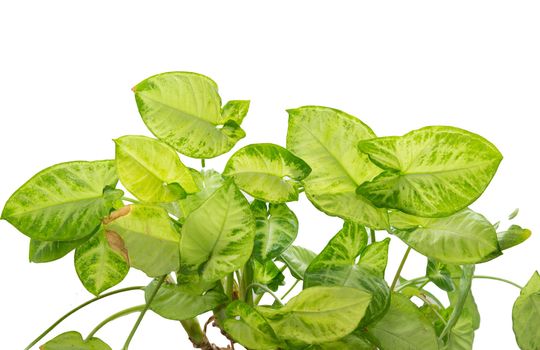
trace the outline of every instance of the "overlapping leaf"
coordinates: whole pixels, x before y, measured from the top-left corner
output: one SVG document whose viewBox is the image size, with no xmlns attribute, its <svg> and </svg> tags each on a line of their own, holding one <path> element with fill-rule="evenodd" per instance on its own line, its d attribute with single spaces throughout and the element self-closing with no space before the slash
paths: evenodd
<svg viewBox="0 0 540 350">
<path fill-rule="evenodd" d="M 310 167 L 302 160 L 283 147 L 273 144 L 252 144 L 242 148 L 232 155 L 225 168 L 223 175 L 227 177 L 232 177 L 239 188 L 243 190 L 254 197 L 270 203 L 280 203 L 298 200 L 298 188 L 300 185 L 299 181 L 305 178 L 311 171 Z"/>
<path fill-rule="evenodd" d="M 385 238 L 384 240 L 372 243 L 368 245 L 363 249 L 358 265 L 363 268 L 371 272 L 375 275 L 379 277 L 384 278 L 384 274 L 387 266 L 388 258 L 388 251 L 390 242 L 390 238 Z"/>
<path fill-rule="evenodd" d="M 203 203 L 186 218 L 182 231 L 181 249 L 182 263 L 182 271 L 186 273 L 192 272 L 200 275 L 203 280 L 211 282 L 217 280 L 238 269 L 246 263 L 250 256 L 253 248 L 254 240 L 255 225 L 249 204 L 245 198 L 232 181 L 227 181 L 222 187 L 217 190 Z"/>
<path fill-rule="evenodd" d="M 40 346 L 40 350 L 107 350 L 112 350 L 111 347 L 98 338 L 93 337 L 89 339 L 84 340 L 79 332 L 70 331 L 59 335 L 53 339 L 44 344 L 45 345 Z"/>
<path fill-rule="evenodd" d="M 157 140 L 143 136 L 124 136 L 115 140 L 116 148 L 116 165 L 120 180 L 127 189 L 140 200 L 148 202 L 171 202 L 184 197 L 189 193 L 197 192 L 198 188 L 189 169 L 181 162 L 176 152 L 169 146 Z"/>
<path fill-rule="evenodd" d="M 287 137 L 287 148 L 296 155 L 303 159 L 312 169 L 311 174 L 303 181 L 306 194 L 312 203 L 319 209 L 328 214 L 363 224 L 372 228 L 383 229 L 387 227 L 387 220 L 386 211 L 375 207 L 365 198 L 355 192 L 358 186 L 380 174 L 381 170 L 370 161 L 366 155 L 358 151 L 356 147 L 359 141 L 374 138 L 375 134 L 369 127 L 353 116 L 332 108 L 311 106 L 289 110 L 289 123 Z"/>
<path fill-rule="evenodd" d="M 2 218 L 8 221 L 20 231 L 33 239 L 45 241 L 71 241 L 80 239 L 89 235 L 95 230 L 100 223 L 102 218 L 108 214 L 113 202 L 122 196 L 122 192 L 118 190 L 112 190 L 118 181 L 114 164 L 111 160 L 88 162 L 79 161 L 57 164 L 38 173 L 16 191 L 10 198 L 3 209 Z"/>
<path fill-rule="evenodd" d="M 527 240 L 531 235 L 531 231 L 523 228 L 517 225 L 512 225 L 506 231 L 497 232 L 497 237 L 499 245 L 501 250 L 505 250 L 520 244 Z"/>
<path fill-rule="evenodd" d="M 458 128 L 439 126 L 432 126 L 413 131 L 401 137 L 383 137 L 359 142 L 359 150 L 368 155 L 373 162 L 386 170 L 372 180 L 359 186 L 358 193 L 366 197 L 378 207 L 398 209 L 409 214 L 427 217 L 442 217 L 450 215 L 465 208 L 477 199 L 484 191 L 493 177 L 503 157 L 495 146 L 480 136 Z"/>
<path fill-rule="evenodd" d="M 400 238 L 408 245 L 422 254 L 448 264 L 473 264 L 487 261 L 493 259 L 501 254 L 498 244 L 496 232 L 490 222 L 481 215 L 469 209 L 465 209 L 455 214 L 442 218 L 424 218 L 393 211 L 390 215 L 391 232 Z"/>
<path fill-rule="evenodd" d="M 513 328 L 516 338 L 518 344 L 522 350 L 536 350 L 540 348 L 540 275 L 536 271 L 527 284 L 522 290 L 519 296 L 515 301 L 512 312 Z"/>
<path fill-rule="evenodd" d="M 303 280 L 305 271 L 317 255 L 313 252 L 305 248 L 298 246 L 291 246 L 280 255 L 279 260 L 283 261 L 287 266 L 290 272 L 296 279 Z"/>
<path fill-rule="evenodd" d="M 112 213 L 105 221 L 106 236 L 112 248 L 127 257 L 131 266 L 141 270 L 151 277 L 158 277 L 170 272 L 178 270 L 180 261 L 179 250 L 180 235 L 174 228 L 172 222 L 165 209 L 157 206 L 134 204 L 122 208 Z"/>
<path fill-rule="evenodd" d="M 240 128 L 239 124 L 245 116 L 248 106 L 247 101 L 233 103 L 226 106 L 224 112 L 221 107 L 221 101 L 216 83 L 209 78 L 200 74 L 185 72 L 170 72 L 156 75 L 146 79 L 133 88 L 138 108 L 142 118 L 149 129 L 156 137 L 170 145 L 179 152 L 188 156 L 198 158 L 211 158 L 227 152 L 241 139 L 245 136 L 245 132 Z"/>
<path fill-rule="evenodd" d="M 59 259 L 63 257 L 76 248 L 88 240 L 93 234 L 93 233 L 88 236 L 74 241 L 42 241 L 34 239 L 30 239 L 29 250 L 29 261 L 36 263 L 44 263 L 53 261 Z"/>
</svg>

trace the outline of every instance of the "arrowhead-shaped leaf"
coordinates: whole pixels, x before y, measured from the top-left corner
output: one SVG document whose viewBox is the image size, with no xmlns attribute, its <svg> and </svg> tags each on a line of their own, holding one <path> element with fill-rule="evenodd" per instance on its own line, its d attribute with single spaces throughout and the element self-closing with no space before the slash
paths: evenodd
<svg viewBox="0 0 540 350">
<path fill-rule="evenodd" d="M 107 240 L 102 228 L 92 238 L 77 248 L 75 252 L 75 268 L 78 276 L 86 289 L 94 295 L 98 295 L 102 292 L 120 283 L 125 277 L 129 270 L 129 265 L 124 256 L 120 253 L 112 249 Z"/>
<path fill-rule="evenodd" d="M 438 350 L 439 348 L 437 337 L 434 329 L 428 320 L 424 318 L 417 306 L 401 294 L 392 294 L 390 307 L 384 316 L 376 323 L 368 328 L 369 333 L 378 344 L 380 349 L 389 350 Z"/>
<path fill-rule="evenodd" d="M 122 208 L 112 213 L 105 221 L 106 236 L 112 248 L 128 257 L 130 265 L 145 272 L 150 277 L 158 277 L 170 272 L 178 270 L 180 261 L 179 250 L 180 235 L 174 228 L 172 221 L 165 210 L 157 206 L 134 204 Z"/>
<path fill-rule="evenodd" d="M 146 202 L 170 202 L 185 197 L 187 193 L 197 192 L 198 188 L 189 170 L 180 160 L 176 152 L 169 146 L 157 140 L 144 136 L 124 136 L 115 140 L 116 148 L 116 162 L 118 174 L 121 182 L 129 191 L 139 199 Z"/>
<path fill-rule="evenodd" d="M 84 341 L 80 333 L 72 331 L 61 334 L 40 347 L 40 350 L 108 350 L 112 350 L 111 347 L 98 338 L 93 337 Z"/>
<path fill-rule="evenodd" d="M 299 181 L 305 178 L 311 171 L 310 167 L 302 160 L 283 147 L 273 144 L 252 144 L 242 148 L 232 155 L 225 168 L 223 175 L 226 177 L 232 177 L 239 188 L 243 190 L 252 196 L 267 202 L 276 203 L 280 203 L 298 200 L 298 193 Z"/>
<path fill-rule="evenodd" d="M 115 187 L 118 180 L 113 160 L 100 161 L 88 162 L 79 161 L 57 164 L 38 173 L 16 191 L 10 198 L 3 209 L 2 218 L 8 221 L 20 231 L 31 238 L 44 241 L 71 241 L 80 239 L 89 235 L 99 226 L 101 219 L 108 214 L 113 202 L 123 195 L 120 190 L 109 190 Z"/>
<path fill-rule="evenodd" d="M 150 305 L 150 309 L 165 318 L 173 320 L 184 320 L 193 318 L 205 312 L 209 311 L 226 302 L 228 298 L 224 293 L 216 289 L 207 291 L 202 294 L 196 294 L 180 285 L 169 284 L 165 284 L 161 286 Z M 145 295 L 147 302 L 157 286 L 157 281 L 155 280 L 145 288 Z"/>
<path fill-rule="evenodd" d="M 223 113 L 216 83 L 209 78 L 200 74 L 185 72 L 171 72 L 153 76 L 136 85 L 133 89 L 139 111 L 144 122 L 152 133 L 158 138 L 175 148 L 178 152 L 194 158 L 212 158 L 227 152 L 235 145 L 237 141 L 245 137 L 245 133 L 240 127 L 238 122 L 242 120 L 245 113 L 246 105 L 228 106 L 225 113 Z"/>
<path fill-rule="evenodd" d="M 321 286 L 306 289 L 292 299 L 284 306 L 278 309 L 274 309 L 266 307 L 257 307 L 257 311 L 263 315 L 280 338 L 287 340 L 298 340 L 309 344 L 320 343 L 338 340 L 352 332 L 363 317 L 370 302 L 371 298 L 370 294 L 354 288 L 340 287 L 325 287 Z"/>
<path fill-rule="evenodd" d="M 475 264 L 493 259 L 501 254 L 498 244 L 495 230 L 489 221 L 479 214 L 469 209 L 465 209 L 448 217 L 438 218 L 422 218 L 395 211 L 390 213 L 391 232 L 405 242 L 409 246 L 426 256 L 448 264 Z"/>
<path fill-rule="evenodd" d="M 203 203 L 186 218 L 182 231 L 181 247 L 182 269 L 183 273 L 193 272 L 199 274 L 203 280 L 210 282 L 215 281 L 238 269 L 246 263 L 250 256 L 253 248 L 255 227 L 254 220 L 248 202 L 232 181 L 227 181 L 221 188 L 217 190 Z"/>
<path fill-rule="evenodd" d="M 341 111 L 325 107 L 308 106 L 289 110 L 289 124 L 287 138 L 287 148 L 296 155 L 303 159 L 312 169 L 311 174 L 303 181 L 307 197 L 316 207 L 329 215 L 338 216 L 344 219 L 360 223 L 373 228 L 382 229 L 387 228 L 387 218 L 386 211 L 375 207 L 364 197 L 356 194 L 356 188 L 361 184 L 372 179 L 380 173 L 381 169 L 370 162 L 367 156 L 355 149 L 359 141 L 376 137 L 372 130 L 358 119 Z"/>
<path fill-rule="evenodd" d="M 394 208 L 413 215 L 428 217 L 442 217 L 450 215 L 465 208 L 477 199 L 484 191 L 493 177 L 503 157 L 495 146 L 480 136 L 455 127 L 433 126 L 413 131 L 401 137 L 383 137 L 359 142 L 359 150 L 367 154 L 374 163 L 387 170 L 374 179 L 359 186 L 358 193 L 366 197 L 377 206 L 383 208 Z"/>
<path fill-rule="evenodd" d="M 513 328 L 520 349 L 525 350 L 538 350 L 540 347 L 540 275 L 536 271 L 527 284 L 522 290 L 519 296 L 515 302 L 512 310 Z"/>
<path fill-rule="evenodd" d="M 253 252 L 253 256 L 262 262 L 277 257 L 291 245 L 297 236 L 298 230 L 298 221 L 296 215 L 284 204 L 271 204 L 267 208 L 267 204 L 258 200 L 252 202 L 251 207 L 256 223 L 256 227 L 255 242 Z"/>
<path fill-rule="evenodd" d="M 362 268 L 367 270 L 371 272 L 375 275 L 379 277 L 384 278 L 385 270 L 387 266 L 388 258 L 388 253 L 390 238 L 385 238 L 384 240 L 372 243 L 366 246 L 362 252 L 358 265 Z"/>
</svg>

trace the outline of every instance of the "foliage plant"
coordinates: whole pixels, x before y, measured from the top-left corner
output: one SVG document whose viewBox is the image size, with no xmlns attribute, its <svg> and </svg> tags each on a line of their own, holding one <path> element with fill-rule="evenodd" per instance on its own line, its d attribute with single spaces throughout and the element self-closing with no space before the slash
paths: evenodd
<svg viewBox="0 0 540 350">
<path fill-rule="evenodd" d="M 140 314 L 122 349 L 127 348 L 148 309 L 167 319 L 180 321 L 195 348 L 220 349 L 206 334 L 197 316 L 212 311 L 210 321 L 230 340 L 229 349 L 236 343 L 250 349 L 310 349 L 457 350 L 472 349 L 475 330 L 480 326 L 480 318 L 471 289 L 474 278 L 489 278 L 513 284 L 522 290 L 513 307 L 513 327 L 520 349 L 540 350 L 540 276 L 536 271 L 525 287 L 497 277 L 475 275 L 475 265 L 497 258 L 503 251 L 528 239 L 530 231 L 515 225 L 503 230 L 469 207 L 487 188 L 503 157 L 493 144 L 476 134 L 450 126 L 428 126 L 400 136 L 378 137 L 364 122 L 340 110 L 316 105 L 290 109 L 286 147 L 265 143 L 247 145 L 233 153 L 222 172 L 205 168 L 205 160 L 227 153 L 246 135 L 241 125 L 249 109 L 249 100 L 232 100 L 223 105 L 216 84 L 207 76 L 185 72 L 173 72 L 152 76 L 132 88 L 141 117 L 155 138 L 131 135 L 115 139 L 115 160 L 77 161 L 54 165 L 36 174 L 9 197 L 1 216 L 30 239 L 29 257 L 31 262 L 44 263 L 61 258 L 74 249 L 75 269 L 85 289 L 97 296 L 63 316 L 25 349 L 41 344 L 41 350 L 81 349 L 102 350 L 111 348 L 95 335 L 107 322 L 132 313 Z M 74 330 L 44 342 L 44 337 L 60 322 L 83 307 L 113 294 L 144 290 L 144 302 L 111 315 L 84 337 Z M 298 232 L 299 220 L 286 203 L 297 200 L 302 193 L 323 213 L 343 219 L 343 226 L 319 254 L 293 244 Z M 393 279 L 384 281 L 390 238 L 376 240 L 379 231 L 386 231 L 409 246 Z M 401 275 L 411 249 L 426 257 L 426 276 L 405 280 Z M 146 287 L 132 287 L 105 292 L 122 281 L 131 267 L 142 271 L 151 279 Z M 201 159 L 202 170 L 185 167 L 179 156 Z M 442 301 L 425 287 L 438 287 L 449 299 Z M 272 305 L 261 305 L 264 294 L 273 297 Z M 288 296 L 299 283 L 303 288 L 295 297 Z M 294 279 L 280 295 L 287 275 Z"/>
</svg>

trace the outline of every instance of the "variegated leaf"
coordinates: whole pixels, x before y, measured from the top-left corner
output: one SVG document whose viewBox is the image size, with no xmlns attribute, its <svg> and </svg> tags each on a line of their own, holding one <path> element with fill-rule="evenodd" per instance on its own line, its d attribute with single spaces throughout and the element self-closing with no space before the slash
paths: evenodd
<svg viewBox="0 0 540 350">
<path fill-rule="evenodd" d="M 410 214 L 426 217 L 445 217 L 465 208 L 477 199 L 484 191 L 493 177 L 503 157 L 495 146 L 480 136 L 458 128 L 442 126 L 432 126 L 413 131 L 401 137 L 384 137 L 361 141 L 358 146 L 361 151 L 368 155 L 373 162 L 386 170 L 371 181 L 360 185 L 357 192 L 367 198 L 377 206 L 384 208 L 394 208 Z"/>
<path fill-rule="evenodd" d="M 283 147 L 273 144 L 252 144 L 242 148 L 232 155 L 225 168 L 223 175 L 226 177 L 232 177 L 239 188 L 243 190 L 252 196 L 267 202 L 276 203 L 280 203 L 298 200 L 298 193 L 299 181 L 305 178 L 311 171 L 310 167 L 301 159 L 297 157 Z"/>
<path fill-rule="evenodd" d="M 87 162 L 80 161 L 57 164 L 38 173 L 16 191 L 7 202 L 2 213 L 2 218 L 8 221 L 20 231 L 31 238 L 44 241 L 71 241 L 80 239 L 89 235 L 98 227 L 102 218 L 108 214 L 113 202 L 122 196 L 122 191 L 110 189 L 115 187 L 118 180 L 113 160 Z"/>
<path fill-rule="evenodd" d="M 245 137 L 245 132 L 240 128 L 239 123 L 245 115 L 246 104 L 229 105 L 224 112 L 221 107 L 221 101 L 216 83 L 209 78 L 199 74 L 187 72 L 170 72 L 153 76 L 136 85 L 133 89 L 139 111 L 143 120 L 149 129 L 156 137 L 170 145 L 181 153 L 194 158 L 211 158 L 227 152 L 235 145 L 237 141 Z"/>
<path fill-rule="evenodd" d="M 298 246 L 291 246 L 280 255 L 279 260 L 283 261 L 289 270 L 293 277 L 299 280 L 303 280 L 305 271 L 310 264 L 317 255 L 313 252 L 305 248 Z"/>
<path fill-rule="evenodd" d="M 387 227 L 387 216 L 386 211 L 375 207 L 364 197 L 356 194 L 356 188 L 361 184 L 372 179 L 382 171 L 370 161 L 367 156 L 357 150 L 356 146 L 360 140 L 375 138 L 373 131 L 366 125 L 356 118 L 339 110 L 325 107 L 307 106 L 289 110 L 289 124 L 287 136 L 287 147 L 290 151 L 304 160 L 312 169 L 311 174 L 303 181 L 307 197 L 316 207 L 329 215 L 336 216 L 374 228 L 383 229 Z"/>
</svg>

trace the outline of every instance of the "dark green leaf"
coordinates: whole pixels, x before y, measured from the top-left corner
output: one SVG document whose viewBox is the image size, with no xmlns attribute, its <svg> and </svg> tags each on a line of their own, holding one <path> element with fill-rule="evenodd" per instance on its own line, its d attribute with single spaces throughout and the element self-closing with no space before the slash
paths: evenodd
<svg viewBox="0 0 540 350">
<path fill-rule="evenodd" d="M 433 259 L 428 259 L 426 271 L 426 276 L 436 285 L 443 290 L 450 292 L 454 290 L 454 284 L 450 272 L 447 268 L 446 265 L 440 262 Z"/>
</svg>

